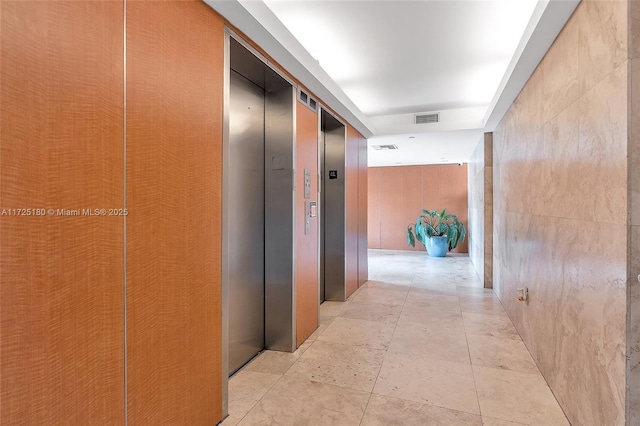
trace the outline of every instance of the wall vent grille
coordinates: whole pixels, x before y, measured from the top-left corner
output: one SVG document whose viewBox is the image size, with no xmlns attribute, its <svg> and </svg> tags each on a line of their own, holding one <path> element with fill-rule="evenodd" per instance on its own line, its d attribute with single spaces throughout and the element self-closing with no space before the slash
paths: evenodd
<svg viewBox="0 0 640 426">
<path fill-rule="evenodd" d="M 422 124 L 437 123 L 440 121 L 439 118 L 439 113 L 430 113 L 426 114 L 416 114 L 414 117 L 414 123 L 417 124 Z"/>
<path fill-rule="evenodd" d="M 396 145 L 392 144 L 388 145 L 372 145 L 372 147 L 376 150 L 397 150 L 398 148 Z"/>
<path fill-rule="evenodd" d="M 317 101 L 309 96 L 307 93 L 300 89 L 298 91 L 298 100 L 310 109 L 315 112 L 317 112 Z"/>
</svg>

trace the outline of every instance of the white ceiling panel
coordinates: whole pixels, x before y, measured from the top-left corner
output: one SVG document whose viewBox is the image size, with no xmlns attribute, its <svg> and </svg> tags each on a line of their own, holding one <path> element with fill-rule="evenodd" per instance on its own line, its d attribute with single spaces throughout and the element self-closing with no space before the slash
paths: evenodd
<svg viewBox="0 0 640 426">
<path fill-rule="evenodd" d="M 277 61 L 288 69 L 308 88 L 370 139 L 370 144 L 397 144 L 397 151 L 369 151 L 369 164 L 373 166 L 467 162 L 484 131 L 492 131 L 581 0 L 424 0 L 408 1 L 386 0 L 203 0 L 262 47 Z M 439 113 L 440 123 L 414 124 L 414 116 L 420 113 Z"/>
<path fill-rule="evenodd" d="M 267 5 L 366 116 L 390 115 L 423 111 L 484 106 L 489 105 L 520 40 L 537 2 L 532 0 L 449 1 L 335 1 L 265 0 Z"/>
</svg>

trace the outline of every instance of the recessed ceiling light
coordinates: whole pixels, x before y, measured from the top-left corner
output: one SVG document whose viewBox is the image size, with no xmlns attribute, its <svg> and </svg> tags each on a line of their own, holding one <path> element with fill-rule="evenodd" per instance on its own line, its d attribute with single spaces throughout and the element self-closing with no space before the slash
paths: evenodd
<svg viewBox="0 0 640 426">
<path fill-rule="evenodd" d="M 415 139 L 415 136 L 409 136 L 409 139 Z"/>
<path fill-rule="evenodd" d="M 400 165 L 398 164 L 402 164 L 402 162 L 395 162 L 395 164 Z"/>
</svg>

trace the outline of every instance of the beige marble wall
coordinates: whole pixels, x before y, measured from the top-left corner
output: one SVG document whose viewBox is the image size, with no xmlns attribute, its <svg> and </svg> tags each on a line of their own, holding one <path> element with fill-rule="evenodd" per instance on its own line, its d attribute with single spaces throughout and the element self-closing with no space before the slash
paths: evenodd
<svg viewBox="0 0 640 426">
<path fill-rule="evenodd" d="M 494 288 L 570 421 L 577 425 L 625 425 L 625 391 L 627 305 L 628 208 L 627 185 L 628 54 L 627 39 L 629 4 L 625 1 L 593 1 L 583 0 L 493 134 L 494 209 Z M 524 286 L 529 287 L 529 302 L 517 301 L 516 289 Z"/>
<path fill-rule="evenodd" d="M 484 200 L 485 198 L 484 208 L 484 233 L 485 237 L 484 244 L 484 283 L 485 288 L 493 288 L 493 248 L 494 244 L 493 239 L 493 214 L 494 210 L 493 205 L 493 133 L 485 133 L 484 141 L 485 147 Z"/>
<path fill-rule="evenodd" d="M 492 160 L 492 133 L 486 133 L 474 151 L 469 161 L 468 176 L 469 234 L 469 255 L 478 276 L 483 280 L 485 288 L 492 288 L 493 272 L 493 183 Z"/>
<path fill-rule="evenodd" d="M 632 1 L 629 6 L 630 40 L 629 52 L 630 62 L 630 75 L 629 82 L 630 86 L 629 113 L 628 162 L 629 213 L 628 242 L 628 286 L 629 290 L 628 305 L 627 340 L 628 361 L 627 366 L 627 418 L 630 425 L 640 424 L 640 254 L 640 2 Z"/>
<path fill-rule="evenodd" d="M 470 259 L 479 278 L 484 278 L 484 140 L 480 140 L 472 155 L 469 160 L 468 167 L 468 202 L 469 214 L 468 235 L 469 255 Z"/>
</svg>

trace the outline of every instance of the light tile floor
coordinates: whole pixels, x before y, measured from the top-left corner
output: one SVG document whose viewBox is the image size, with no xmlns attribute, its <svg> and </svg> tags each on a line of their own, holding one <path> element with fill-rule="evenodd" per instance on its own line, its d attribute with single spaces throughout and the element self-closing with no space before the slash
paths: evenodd
<svg viewBox="0 0 640 426">
<path fill-rule="evenodd" d="M 369 281 L 345 302 L 325 302 L 320 309 L 321 320 L 318 330 L 294 353 L 265 351 L 233 377 L 229 383 L 229 416 L 222 425 L 488 425 L 568 425 L 567 420 L 513 325 L 492 290 L 484 290 L 466 255 L 451 255 L 438 259 L 419 252 L 369 250 Z"/>
</svg>

